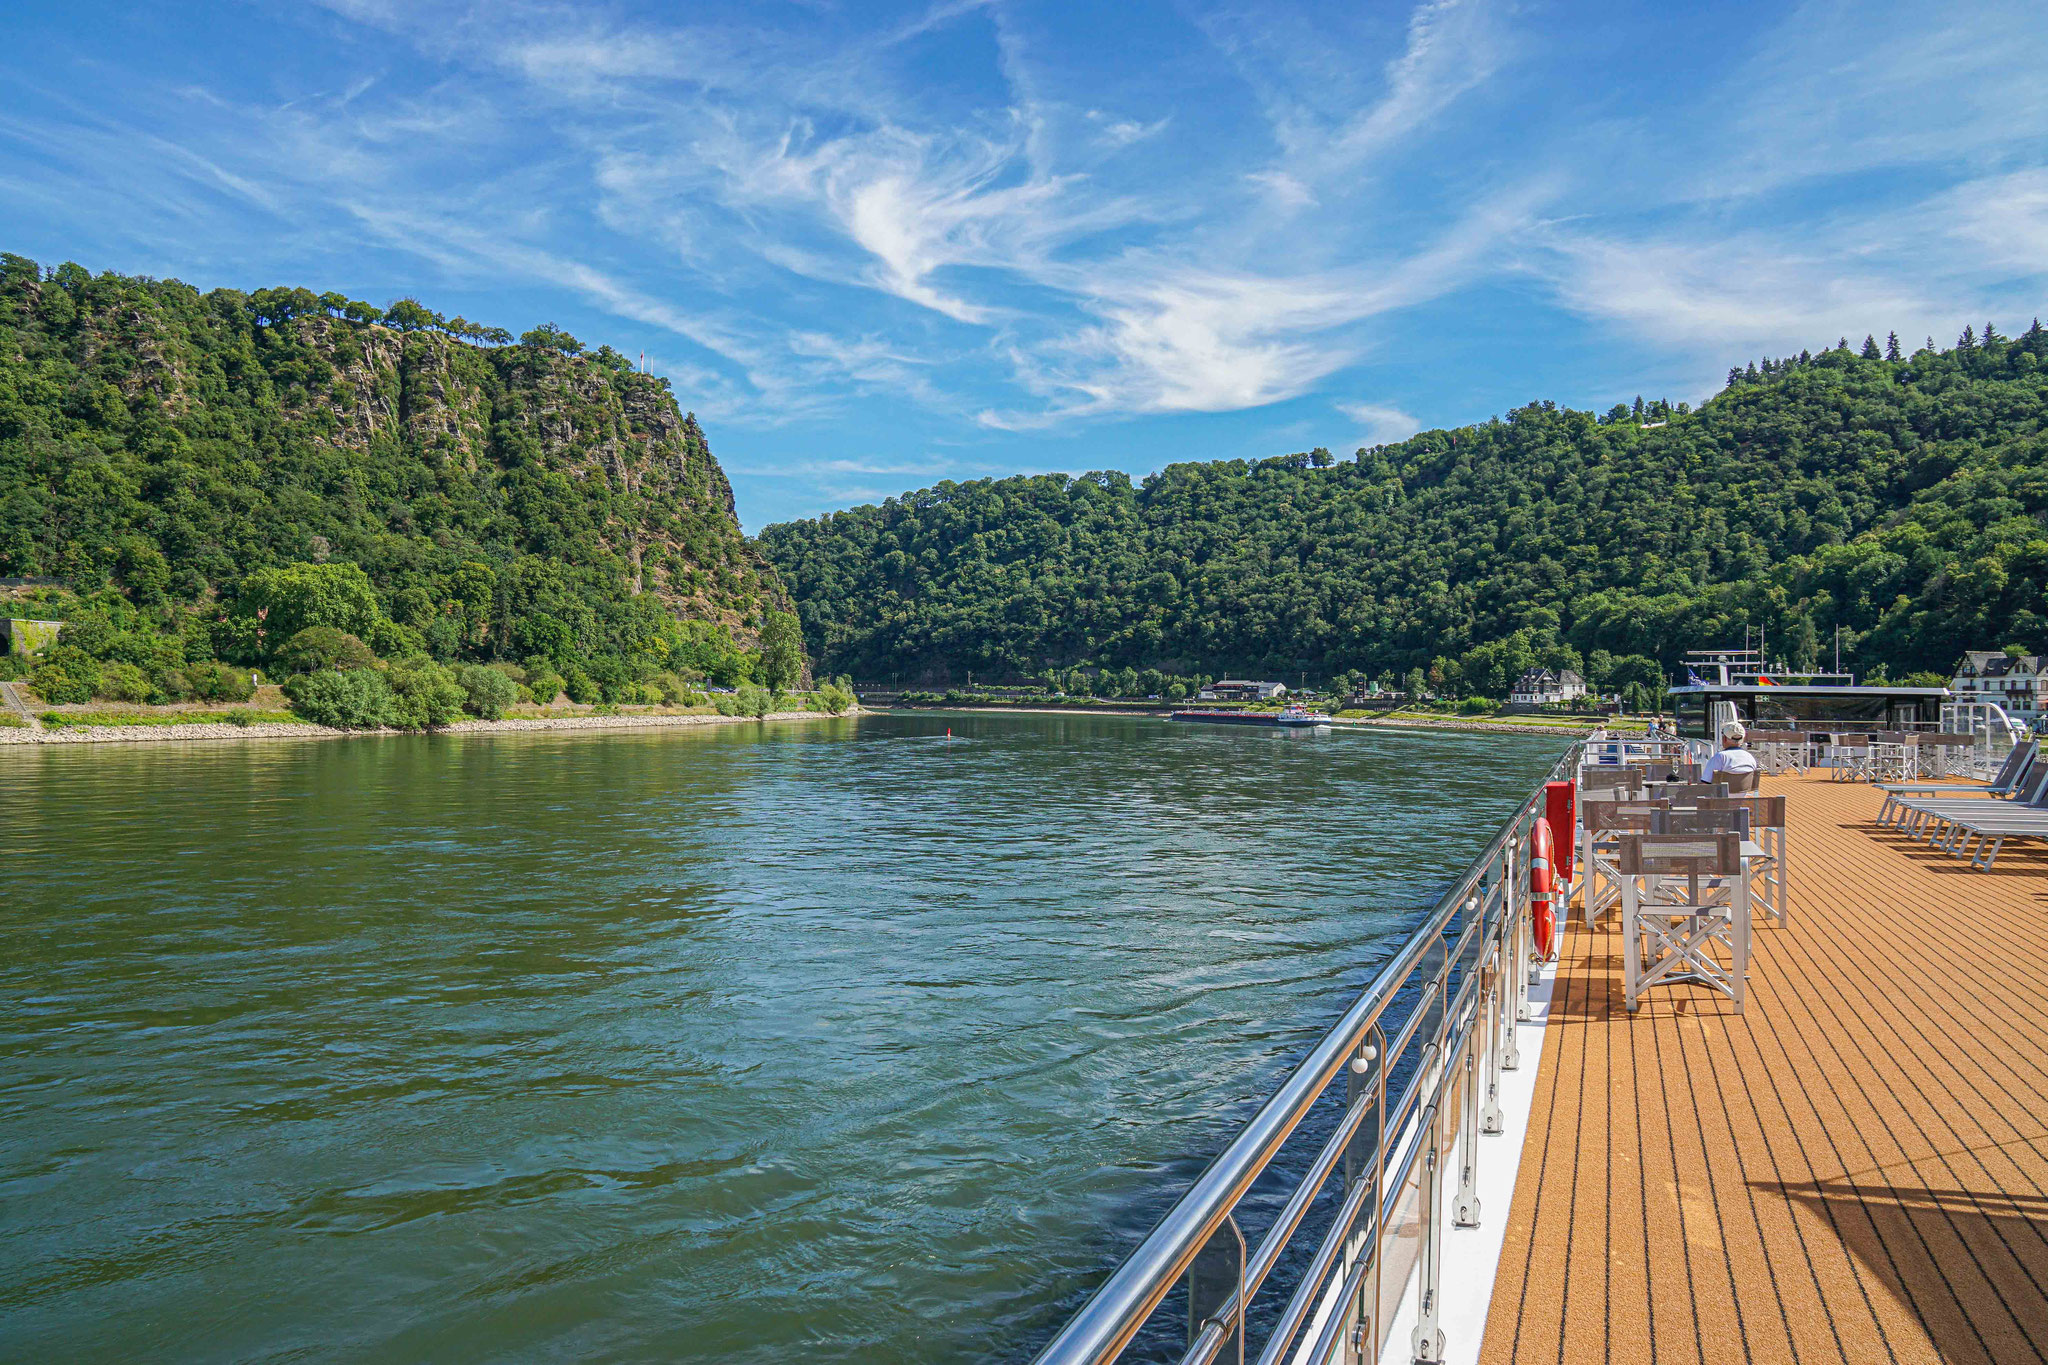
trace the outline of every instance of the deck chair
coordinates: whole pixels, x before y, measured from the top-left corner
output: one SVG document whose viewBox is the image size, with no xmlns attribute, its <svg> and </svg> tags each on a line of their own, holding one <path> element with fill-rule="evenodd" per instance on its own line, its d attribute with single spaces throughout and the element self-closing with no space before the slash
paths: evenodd
<svg viewBox="0 0 2048 1365">
<path fill-rule="evenodd" d="M 1700 811 L 1735 809 L 1747 810 L 1749 817 L 1747 836 L 1763 849 L 1763 858 L 1752 862 L 1752 887 L 1767 917 L 1776 920 L 1781 929 L 1789 923 L 1789 888 L 1787 842 L 1787 798 L 1782 795 L 1732 795 L 1726 798 L 1703 801 L 1698 806 Z"/>
<path fill-rule="evenodd" d="M 1730 796 L 1729 783 L 1718 780 L 1712 783 L 1670 783 L 1650 793 L 1655 798 L 1669 801 L 1677 805 L 1690 805 L 1701 799 Z"/>
<path fill-rule="evenodd" d="M 1653 812 L 1651 818 L 1651 834 L 1716 835 L 1733 832 L 1744 842 L 1750 839 L 1751 812 L 1745 805 L 1735 804 L 1716 809 L 1676 808 Z M 1653 900 L 1658 898 L 1653 891 L 1647 894 Z"/>
<path fill-rule="evenodd" d="M 1973 737 L 1967 734 L 1951 732 L 1941 732 L 1921 735 L 1918 747 L 1918 777 L 1925 779 L 1944 776 L 1950 769 L 1960 753 L 1968 750 L 1973 745 Z"/>
<path fill-rule="evenodd" d="M 1966 857 L 1975 870 L 1990 871 L 2003 844 L 2010 840 L 2048 839 L 2048 784 L 2044 784 L 2041 798 L 2033 802 L 1981 802 L 1976 812 L 1958 811 L 1949 814 L 1949 834 L 1941 846 L 1959 858 Z M 1977 850 L 1973 856 L 1969 851 L 1972 842 L 1976 842 Z"/>
<path fill-rule="evenodd" d="M 1746 806 L 1728 805 L 1715 808 L 1669 809 L 1653 811 L 1649 831 L 1654 834 L 1695 834 L 1735 832 L 1741 840 L 1750 838 L 1751 813 Z"/>
<path fill-rule="evenodd" d="M 1642 994 L 1652 986 L 1685 983 L 1721 990 L 1733 1000 L 1737 1014 L 1743 1012 L 1749 952 L 1749 874 L 1738 835 L 1732 831 L 1700 834 L 1624 834 L 1616 858 L 1623 908 L 1623 966 L 1625 1007 L 1631 1013 L 1637 1012 Z M 1719 952 L 1725 947 L 1729 959 L 1724 965 Z"/>
<path fill-rule="evenodd" d="M 1629 832 L 1648 833 L 1655 812 L 1670 809 L 1667 801 L 1625 801 L 1590 799 L 1580 804 L 1580 843 L 1577 862 L 1582 884 L 1582 917 L 1589 931 L 1604 911 L 1619 904 L 1620 888 L 1614 860 L 1620 837 Z"/>
<path fill-rule="evenodd" d="M 1872 758 L 1871 737 L 1863 734 L 1837 736 L 1831 750 L 1831 777 L 1835 782 L 1869 780 Z"/>
<path fill-rule="evenodd" d="M 1625 766 L 1596 766 L 1582 768 L 1579 775 L 1581 792 L 1590 799 L 1595 792 L 1619 788 L 1632 789 L 1640 785 L 1641 774 L 1639 769 Z"/>
<path fill-rule="evenodd" d="M 1893 825 L 1904 832 L 1932 842 L 1946 833 L 1952 838 L 1954 832 L 1949 828 L 1955 815 L 1972 816 L 1999 809 L 2048 807 L 2048 761 L 2035 761 L 2029 768 L 2020 786 L 2009 800 L 1985 791 L 1962 790 L 1940 796 L 1895 798 Z"/>
<path fill-rule="evenodd" d="M 1879 788 L 1887 794 L 1876 819 L 1881 823 L 1888 823 L 1898 814 L 1897 807 L 1900 798 L 1912 796 L 1942 797 L 1947 796 L 2004 796 L 2012 794 L 2026 778 L 2028 769 L 2039 757 L 2038 741 L 2029 739 L 2015 746 L 1998 769 L 1990 783 L 1982 788 L 1950 783 L 1900 783 L 1884 784 Z"/>
</svg>

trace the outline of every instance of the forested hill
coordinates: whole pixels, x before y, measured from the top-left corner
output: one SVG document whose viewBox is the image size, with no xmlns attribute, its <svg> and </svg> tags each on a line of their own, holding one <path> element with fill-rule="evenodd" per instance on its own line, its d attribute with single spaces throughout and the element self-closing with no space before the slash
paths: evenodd
<svg viewBox="0 0 2048 1365">
<path fill-rule="evenodd" d="M 299 562 L 361 565 L 388 617 L 438 657 L 608 661 L 612 671 L 707 664 L 752 642 L 767 608 L 788 603 L 776 579 L 738 530 L 730 487 L 694 418 L 681 413 L 664 380 L 639 374 L 609 347 L 591 353 L 551 323 L 518 338 L 403 300 L 387 309 L 299 288 L 203 292 L 177 281 L 126 277 L 0 255 L 0 576 L 56 578 L 88 597 L 115 591 L 138 607 L 200 615 L 232 600 L 252 573 Z"/>
<path fill-rule="evenodd" d="M 1476 426 L 1428 432 L 1339 461 L 1325 453 L 1171 466 L 1136 485 L 1120 472 L 946 483 L 880 504 L 767 528 L 762 541 L 796 598 L 810 649 L 822 668 L 870 677 L 935 681 L 1025 675 L 1076 665 L 1323 679 L 1354 670 L 1374 675 L 1435 668 L 1444 688 L 1500 694 L 1523 666 L 1649 655 L 1672 667 L 1686 649 L 1740 644 L 1746 622 L 1767 628 L 1775 655 L 1796 667 L 1830 661 L 1838 624 L 1845 662 L 1862 671 L 1948 670 L 1965 647 L 2048 649 L 2048 439 L 2048 337 L 2037 324 L 2019 339 L 1966 333 L 1954 349 L 1903 354 L 1868 341 L 1731 372 L 1728 388 L 1695 411 L 1638 402 L 1601 416 L 1538 403 Z"/>
</svg>

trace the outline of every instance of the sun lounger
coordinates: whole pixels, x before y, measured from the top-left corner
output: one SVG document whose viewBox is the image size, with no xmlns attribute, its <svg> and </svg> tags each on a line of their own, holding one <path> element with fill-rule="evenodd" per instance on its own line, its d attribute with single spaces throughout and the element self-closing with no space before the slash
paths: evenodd
<svg viewBox="0 0 2048 1365">
<path fill-rule="evenodd" d="M 2007 800 L 1980 793 L 1936 799 L 1899 799 L 1895 827 L 1949 850 L 1961 832 L 1958 821 L 2001 818 L 2010 823 L 2021 818 L 2048 817 L 2048 763 L 2036 763 L 2016 798 Z"/>
<path fill-rule="evenodd" d="M 2004 843 L 2009 840 L 2048 839 L 2048 810 L 2014 810 L 2002 805 L 1999 810 L 1973 815 L 1958 815 L 1951 820 L 1952 833 L 1942 846 L 1959 858 L 1967 857 L 1973 869 L 1989 871 Z M 1975 855 L 1968 854 L 1972 841 L 1978 846 Z"/>
<path fill-rule="evenodd" d="M 1877 817 L 1881 824 L 1888 822 L 1898 815 L 1900 798 L 1919 796 L 1932 798 L 1951 797 L 1973 798 L 1986 796 L 1997 797 L 2011 795 L 2027 779 L 2030 769 L 2039 759 L 2038 744 L 2030 740 L 2014 747 L 1988 786 L 1975 787 L 1952 783 L 1896 783 L 1879 785 L 1887 796 Z"/>
</svg>

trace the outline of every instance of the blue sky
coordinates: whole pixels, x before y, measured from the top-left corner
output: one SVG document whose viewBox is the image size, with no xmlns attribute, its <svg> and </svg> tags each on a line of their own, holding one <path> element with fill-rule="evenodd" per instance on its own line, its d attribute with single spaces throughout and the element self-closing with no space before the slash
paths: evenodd
<svg viewBox="0 0 2048 1365">
<path fill-rule="evenodd" d="M 1479 419 L 1539 397 L 1597 409 L 1641 395 L 1699 401 L 1734 363 L 1875 332 L 1950 342 L 1966 321 L 2016 330 L 2043 307 L 2048 263 L 2048 15 L 2038 3 L 1634 5 L 1448 0 L 1406 4 L 712 3 L 640 6 L 366 0 L 145 6 L 17 3 L 0 22 L 0 250 L 213 286 L 309 285 L 383 303 L 402 295 L 516 331 L 546 319 L 648 361 L 704 421 L 751 529 L 956 477 L 1119 468 L 1357 445 Z"/>
</svg>

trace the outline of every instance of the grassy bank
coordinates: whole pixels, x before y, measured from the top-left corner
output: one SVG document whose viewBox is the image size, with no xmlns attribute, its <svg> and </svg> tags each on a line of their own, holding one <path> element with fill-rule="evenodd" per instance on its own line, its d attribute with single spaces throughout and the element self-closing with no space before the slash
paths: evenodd
<svg viewBox="0 0 2048 1365">
<path fill-rule="evenodd" d="M 146 711 L 134 710 L 77 708 L 65 711 L 45 710 L 37 717 L 44 728 L 86 727 L 139 728 L 185 725 L 306 725 L 310 723 L 286 710 L 253 708 L 194 710 L 164 708 Z"/>
</svg>

